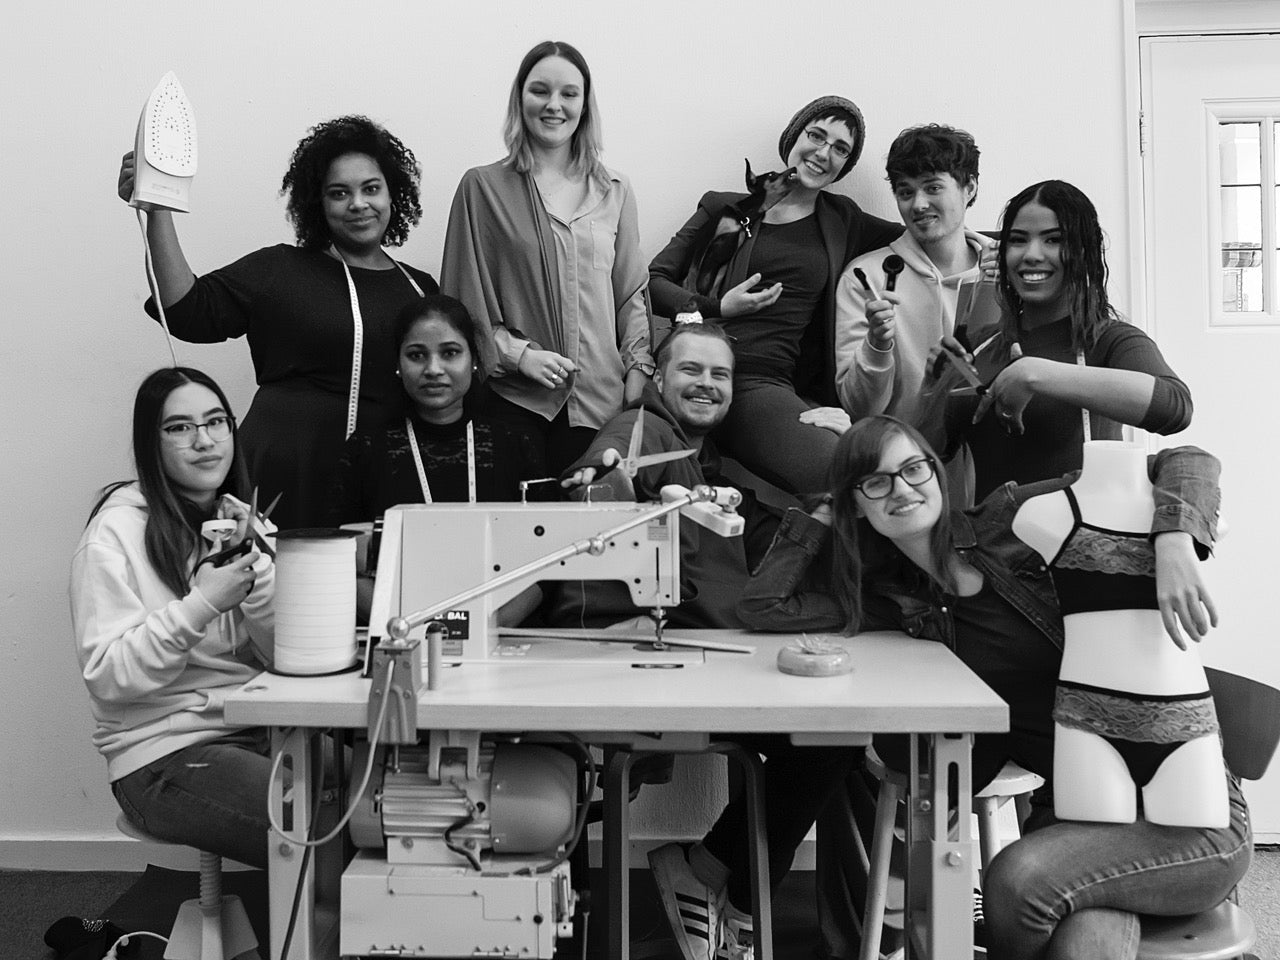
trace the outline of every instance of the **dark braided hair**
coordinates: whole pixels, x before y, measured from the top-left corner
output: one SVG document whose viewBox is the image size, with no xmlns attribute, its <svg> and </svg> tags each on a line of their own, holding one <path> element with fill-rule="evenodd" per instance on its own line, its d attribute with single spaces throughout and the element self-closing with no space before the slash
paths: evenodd
<svg viewBox="0 0 1280 960">
<path fill-rule="evenodd" d="M 294 228 L 299 246 L 306 248 L 325 248 L 332 240 L 322 207 L 324 181 L 334 160 L 346 154 L 357 153 L 369 156 L 381 169 L 392 203 L 389 222 L 382 243 L 389 246 L 400 246 L 407 238 L 411 227 L 419 222 L 422 212 L 419 198 L 420 168 L 412 151 L 386 129 L 364 116 L 350 114 L 315 125 L 295 147 L 280 192 L 288 195 L 287 215 Z"/>
<path fill-rule="evenodd" d="M 1108 299 L 1107 286 L 1109 273 L 1105 257 L 1105 238 L 1098 219 L 1096 208 L 1085 194 L 1072 184 L 1059 180 L 1047 180 L 1027 187 L 1008 202 L 1003 213 L 999 245 L 999 287 L 1010 309 L 1010 319 L 1015 325 L 1021 316 L 1023 305 L 1010 280 L 1006 259 L 1011 229 L 1019 211 L 1029 203 L 1036 202 L 1054 213 L 1062 233 L 1061 253 L 1072 327 L 1073 348 L 1080 350 L 1093 346 L 1104 327 L 1121 319 Z M 1006 332 L 1016 338 L 1016 329 Z"/>
</svg>

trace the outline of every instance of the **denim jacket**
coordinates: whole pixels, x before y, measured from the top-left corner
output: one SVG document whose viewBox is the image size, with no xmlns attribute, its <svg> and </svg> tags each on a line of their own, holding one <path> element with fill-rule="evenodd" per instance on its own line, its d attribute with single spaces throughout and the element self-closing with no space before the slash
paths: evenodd
<svg viewBox="0 0 1280 960">
<path fill-rule="evenodd" d="M 1061 478 L 1022 485 L 1010 482 L 993 491 L 982 503 L 968 510 L 952 512 L 954 546 L 961 558 L 988 578 L 994 589 L 1061 650 L 1064 641 L 1063 624 L 1052 577 L 1041 555 L 1014 535 L 1011 524 L 1019 507 L 1033 497 L 1064 489 L 1078 476 L 1075 472 Z M 738 608 L 742 620 L 755 629 L 780 631 L 845 629 L 845 614 L 830 592 L 830 528 L 794 507 L 788 511 L 769 550 L 745 589 Z M 1156 501 L 1151 534 L 1179 531 L 1191 534 L 1202 559 L 1210 553 L 1215 539 L 1220 495 L 1217 484 L 1221 464 L 1213 456 L 1192 446 L 1161 451 L 1148 461 Z M 900 629 L 912 636 L 942 641 L 954 647 L 954 627 L 944 594 L 922 571 L 896 552 L 863 584 L 864 630 Z"/>
</svg>

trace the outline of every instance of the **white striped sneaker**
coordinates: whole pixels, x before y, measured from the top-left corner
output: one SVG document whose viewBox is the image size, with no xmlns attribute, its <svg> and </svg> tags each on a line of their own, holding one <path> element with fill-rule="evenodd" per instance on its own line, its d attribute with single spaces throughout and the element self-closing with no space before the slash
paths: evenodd
<svg viewBox="0 0 1280 960">
<path fill-rule="evenodd" d="M 715 960 L 754 960 L 754 942 L 753 919 L 752 915 L 731 915 L 731 911 L 727 909 L 722 914 L 720 941 Z"/>
<path fill-rule="evenodd" d="M 714 960 L 720 930 L 721 896 L 699 880 L 690 867 L 684 850 L 679 844 L 671 843 L 650 851 L 648 858 L 671 930 L 685 960 Z"/>
</svg>

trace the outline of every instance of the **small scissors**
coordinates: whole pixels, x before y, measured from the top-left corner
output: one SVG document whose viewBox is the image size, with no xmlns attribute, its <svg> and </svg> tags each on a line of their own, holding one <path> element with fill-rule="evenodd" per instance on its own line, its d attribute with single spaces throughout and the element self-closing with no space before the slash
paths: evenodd
<svg viewBox="0 0 1280 960">
<path fill-rule="evenodd" d="M 641 468 L 684 458 L 694 454 L 693 448 L 639 456 L 643 437 L 645 409 L 640 407 L 631 434 L 627 453 L 625 457 L 615 461 L 611 466 L 622 471 L 633 481 Z M 616 455 L 617 451 L 611 451 Z"/>
</svg>

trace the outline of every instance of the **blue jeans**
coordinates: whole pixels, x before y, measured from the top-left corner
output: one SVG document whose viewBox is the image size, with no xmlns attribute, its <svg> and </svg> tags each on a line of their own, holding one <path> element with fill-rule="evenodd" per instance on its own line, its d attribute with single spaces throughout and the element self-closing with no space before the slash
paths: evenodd
<svg viewBox="0 0 1280 960">
<path fill-rule="evenodd" d="M 1063 960 L 1075 958 L 1131 960 L 1136 957 L 1140 934 L 1138 913 L 1174 916 L 1206 911 L 1226 899 L 1248 867 L 1253 847 L 1248 813 L 1237 781 L 1229 784 L 1231 817 L 1228 827 L 1216 830 L 1156 825 L 1140 820 L 1130 825 L 1057 821 L 1045 810 L 1046 824 L 1036 829 L 1036 813 L 1028 823 L 1029 832 L 995 857 L 984 880 L 984 908 L 991 960 Z"/>
<path fill-rule="evenodd" d="M 158 839 L 187 845 L 260 868 L 266 868 L 269 828 L 267 809 L 270 762 L 268 732 L 261 728 L 247 728 L 215 740 L 188 747 L 157 760 L 111 784 L 114 795 L 129 820 Z"/>
<path fill-rule="evenodd" d="M 830 465 L 839 436 L 826 428 L 800 422 L 798 415 L 819 405 L 798 396 L 791 385 L 780 380 L 745 377 L 734 380 L 734 395 L 727 417 L 713 436 L 722 451 L 737 460 L 745 467 L 767 481 L 789 492 L 801 495 L 826 491 Z"/>
</svg>

